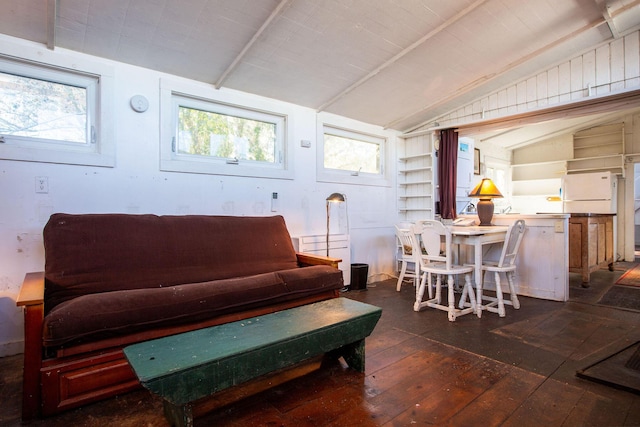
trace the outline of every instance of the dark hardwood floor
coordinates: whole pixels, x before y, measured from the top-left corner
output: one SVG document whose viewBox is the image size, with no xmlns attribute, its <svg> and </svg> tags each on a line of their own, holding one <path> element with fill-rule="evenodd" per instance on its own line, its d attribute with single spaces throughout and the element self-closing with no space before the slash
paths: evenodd
<svg viewBox="0 0 640 427">
<path fill-rule="evenodd" d="M 366 374 L 361 374 L 346 368 L 342 361 L 328 363 L 301 376 L 259 392 L 257 384 L 241 388 L 220 396 L 209 405 L 217 408 L 196 418 L 195 426 L 408 426 L 412 425 L 497 426 L 640 426 L 640 395 L 576 377 L 577 371 L 640 339 L 640 311 L 614 308 L 597 304 L 600 298 L 631 263 L 616 263 L 616 271 L 601 270 L 593 273 L 589 289 L 580 287 L 580 275 L 571 275 L 570 301 L 565 303 L 546 301 L 523 297 L 520 311 L 507 306 L 507 318 L 486 312 L 481 319 L 469 314 L 449 323 L 446 312 L 429 309 L 417 313 L 412 310 L 414 291 L 409 283 L 398 294 L 393 280 L 370 284 L 366 291 L 346 292 L 344 296 L 383 307 L 382 318 L 366 345 Z M 37 426 L 166 426 L 160 400 L 142 390 L 32 423 Z M 19 425 L 22 356 L 0 357 L 0 426 Z M 273 378 L 274 383 L 293 375 L 288 373 Z"/>
</svg>

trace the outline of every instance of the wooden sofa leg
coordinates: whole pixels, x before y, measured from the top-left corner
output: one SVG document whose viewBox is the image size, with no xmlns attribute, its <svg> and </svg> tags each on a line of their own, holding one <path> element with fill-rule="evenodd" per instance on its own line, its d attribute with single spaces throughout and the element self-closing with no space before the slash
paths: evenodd
<svg viewBox="0 0 640 427">
<path fill-rule="evenodd" d="M 39 416 L 41 404 L 40 379 L 40 371 L 42 360 L 41 332 L 40 327 L 42 325 L 43 313 L 43 304 L 27 306 L 24 309 L 24 323 L 25 327 L 24 336 L 24 357 L 22 419 L 24 421 L 29 421 Z"/>
<path fill-rule="evenodd" d="M 164 415 L 171 425 L 173 427 L 193 427 L 193 416 L 192 405 L 189 403 L 182 405 L 175 405 L 164 400 L 163 401 Z"/>
</svg>

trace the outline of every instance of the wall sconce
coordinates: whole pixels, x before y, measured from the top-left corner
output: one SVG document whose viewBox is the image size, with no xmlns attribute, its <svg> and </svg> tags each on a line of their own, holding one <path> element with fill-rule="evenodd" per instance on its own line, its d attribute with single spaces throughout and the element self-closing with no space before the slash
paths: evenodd
<svg viewBox="0 0 640 427">
<path fill-rule="evenodd" d="M 329 257 L 329 245 L 330 223 L 330 207 L 332 203 L 339 203 L 346 202 L 346 195 L 339 193 L 332 193 L 326 200 L 326 227 L 327 225 L 326 232 L 326 256 Z"/>
<path fill-rule="evenodd" d="M 478 198 L 480 199 L 476 207 L 481 226 L 492 225 L 491 222 L 494 211 L 494 206 L 492 198 L 502 198 L 503 196 L 490 178 L 483 178 L 479 184 L 470 192 L 468 196 Z"/>
</svg>

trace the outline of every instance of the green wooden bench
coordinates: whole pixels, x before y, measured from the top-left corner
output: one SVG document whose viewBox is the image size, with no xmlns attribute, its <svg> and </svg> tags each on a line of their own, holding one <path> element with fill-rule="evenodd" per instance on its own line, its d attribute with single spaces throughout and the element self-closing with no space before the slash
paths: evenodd
<svg viewBox="0 0 640 427">
<path fill-rule="evenodd" d="M 196 401 L 233 386 L 329 352 L 342 356 L 350 367 L 364 373 L 365 363 L 364 340 L 373 330 L 382 312 L 381 308 L 344 298 L 335 298 L 266 315 L 135 344 L 125 348 L 124 353 L 143 386 L 163 398 L 165 416 L 175 426 L 193 426 L 192 404 Z"/>
</svg>

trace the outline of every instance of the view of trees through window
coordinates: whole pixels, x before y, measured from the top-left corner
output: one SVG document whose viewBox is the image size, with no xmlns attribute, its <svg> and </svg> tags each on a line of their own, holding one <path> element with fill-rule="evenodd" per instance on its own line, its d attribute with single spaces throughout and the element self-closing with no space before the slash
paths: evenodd
<svg viewBox="0 0 640 427">
<path fill-rule="evenodd" d="M 324 135 L 324 168 L 333 169 L 376 174 L 381 174 L 380 155 L 380 144 L 326 133 Z"/>
<path fill-rule="evenodd" d="M 0 73 L 0 135 L 8 135 L 87 144 L 87 89 L 54 82 L 4 73 Z"/>
<path fill-rule="evenodd" d="M 205 156 L 209 156 L 230 159 L 248 160 L 275 163 L 276 159 L 276 124 L 180 106 L 178 114 L 178 153 Z"/>
</svg>

